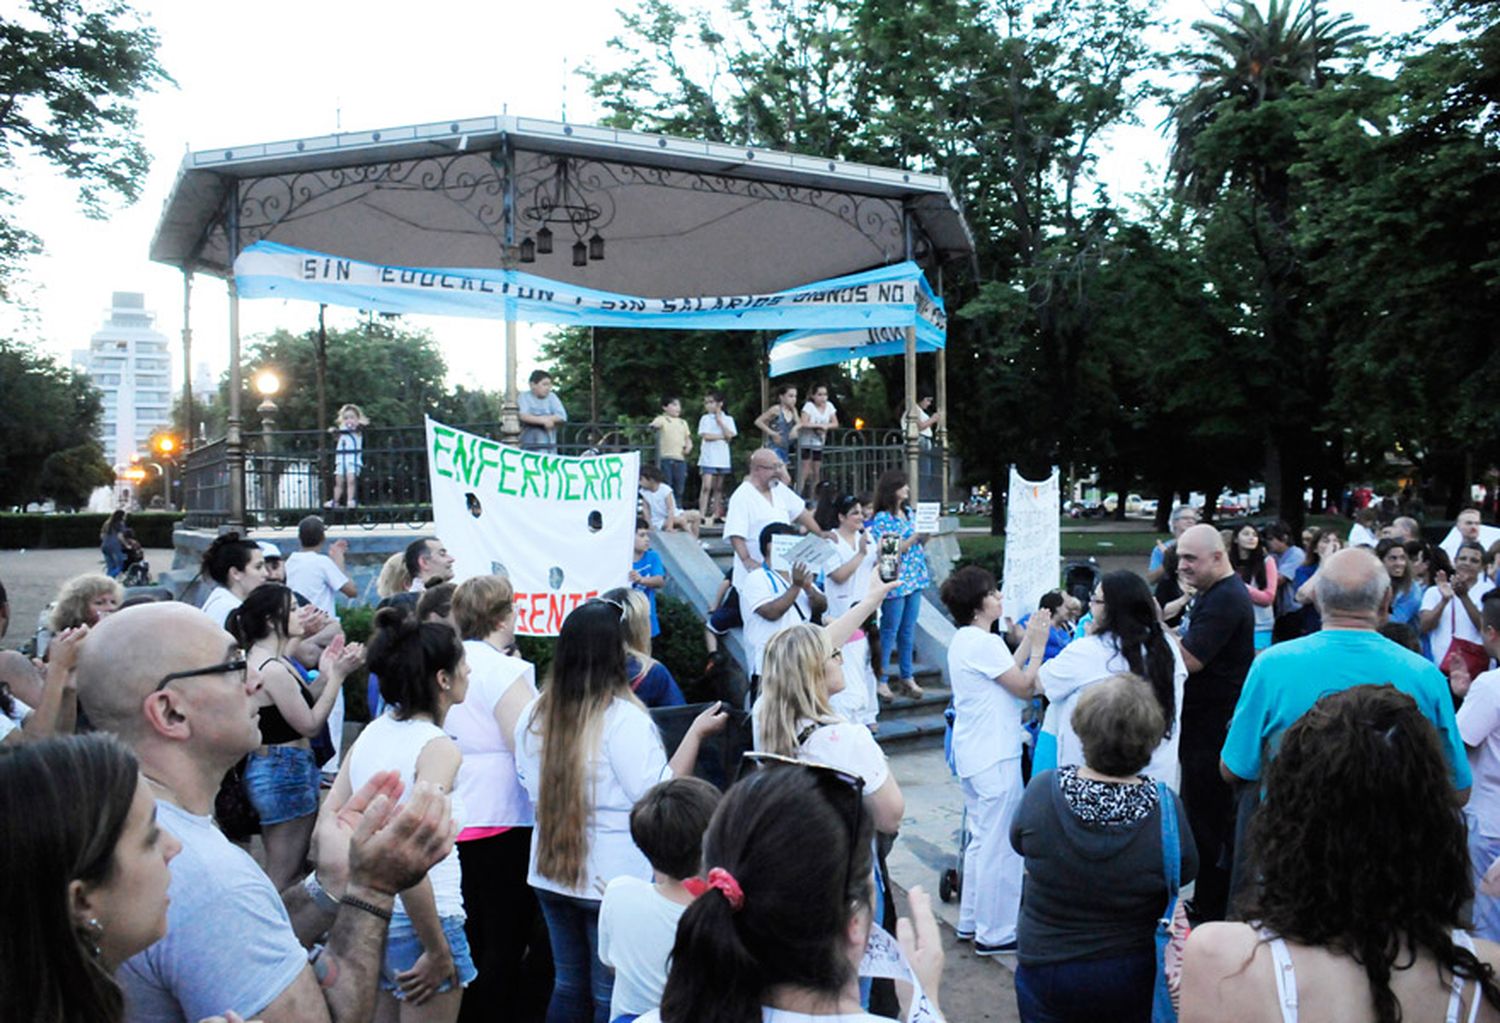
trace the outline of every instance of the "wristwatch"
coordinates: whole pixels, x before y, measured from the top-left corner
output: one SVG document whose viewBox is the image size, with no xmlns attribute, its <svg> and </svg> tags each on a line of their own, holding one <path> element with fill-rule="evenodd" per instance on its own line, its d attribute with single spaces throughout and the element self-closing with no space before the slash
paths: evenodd
<svg viewBox="0 0 1500 1023">
<path fill-rule="evenodd" d="M 335 897 L 324 889 L 318 881 L 314 870 L 308 874 L 303 882 L 303 887 L 317 908 L 322 911 L 330 913 L 336 912 L 341 900 Z"/>
</svg>

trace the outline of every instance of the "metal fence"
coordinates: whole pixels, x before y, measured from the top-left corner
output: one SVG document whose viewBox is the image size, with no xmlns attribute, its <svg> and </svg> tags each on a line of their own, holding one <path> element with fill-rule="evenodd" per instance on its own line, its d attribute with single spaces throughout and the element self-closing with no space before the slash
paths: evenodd
<svg viewBox="0 0 1500 1023">
<path fill-rule="evenodd" d="M 364 527 L 414 525 L 432 521 L 424 426 L 373 427 L 364 429 L 355 507 L 326 507 L 333 497 L 335 472 L 339 469 L 335 435 L 324 431 L 259 431 L 245 435 L 245 510 L 249 525 L 290 526 L 315 510 L 332 524 L 356 524 Z M 830 430 L 825 441 L 822 476 L 846 492 L 861 494 L 872 491 L 882 471 L 906 467 L 904 442 L 900 430 Z M 226 442 L 221 439 L 189 451 L 184 460 L 183 483 L 187 526 L 212 529 L 230 520 L 230 477 Z M 558 453 L 575 455 L 638 451 L 646 462 L 655 461 L 656 433 L 645 423 L 566 423 L 559 428 Z M 918 494 L 925 499 L 935 499 L 941 490 L 941 457 L 934 448 L 921 453 Z M 491 422 L 459 426 L 465 431 L 499 440 L 502 424 Z M 742 469 L 742 458 L 736 457 L 736 479 Z M 795 479 L 796 462 L 789 467 Z"/>
<path fill-rule="evenodd" d="M 289 526 L 315 510 L 332 524 L 356 524 L 370 528 L 382 525 L 417 525 L 432 520 L 424 426 L 403 426 L 365 428 L 357 478 L 356 506 L 328 506 L 334 494 L 335 473 L 349 464 L 339 465 L 335 435 L 322 431 L 261 431 L 245 435 L 245 512 L 250 525 Z M 185 525 L 213 529 L 230 520 L 230 477 L 226 442 L 221 439 L 195 449 L 184 458 Z M 615 423 L 568 423 L 559 428 L 558 453 L 574 455 L 639 451 L 648 459 L 655 452 L 656 436 L 648 425 Z M 459 429 L 499 440 L 501 423 L 462 424 Z"/>
</svg>

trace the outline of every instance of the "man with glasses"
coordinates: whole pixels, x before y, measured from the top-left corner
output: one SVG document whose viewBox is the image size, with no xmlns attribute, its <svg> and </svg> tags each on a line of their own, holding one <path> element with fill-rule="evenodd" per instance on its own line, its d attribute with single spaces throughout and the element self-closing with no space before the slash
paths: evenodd
<svg viewBox="0 0 1500 1023">
<path fill-rule="evenodd" d="M 811 534 L 824 535 L 803 501 L 792 488 L 785 464 L 775 450 L 762 447 L 750 455 L 748 475 L 731 496 L 724 523 L 724 536 L 733 546 L 736 556 L 733 566 L 733 583 L 737 590 L 742 587 L 748 575 L 761 567 L 763 561 L 757 544 L 762 530 L 771 523 L 800 524 Z"/>
<path fill-rule="evenodd" d="M 269 1023 L 369 1020 L 371 1016 L 394 894 L 416 883 L 450 849 L 456 828 L 446 796 L 423 785 L 396 811 L 402 785 L 391 772 L 379 776 L 341 807 L 325 806 L 315 833 L 316 872 L 279 895 L 252 858 L 220 834 L 211 817 L 221 780 L 237 761 L 260 743 L 257 709 L 252 701 L 262 682 L 231 637 L 200 611 L 183 604 L 159 602 L 112 614 L 93 631 L 76 667 L 79 697 L 96 728 L 112 732 L 133 749 L 156 797 L 159 821 L 182 842 L 182 853 L 172 862 L 167 937 L 124 963 L 116 975 L 126 994 L 127 1022 L 195 1020 L 233 1011 Z M 326 946 L 311 964 L 305 946 L 326 935 Z"/>
</svg>

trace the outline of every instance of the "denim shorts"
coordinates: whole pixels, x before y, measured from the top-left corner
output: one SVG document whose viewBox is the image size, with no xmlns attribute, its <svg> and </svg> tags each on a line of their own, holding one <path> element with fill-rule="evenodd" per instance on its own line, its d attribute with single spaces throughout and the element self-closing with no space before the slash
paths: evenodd
<svg viewBox="0 0 1500 1023">
<path fill-rule="evenodd" d="M 321 772 L 310 749 L 290 745 L 262 746 L 249 755 L 244 772 L 245 790 L 263 825 L 273 825 L 315 814 L 317 810 Z"/>
<path fill-rule="evenodd" d="M 412 968 L 424 950 L 411 919 L 403 914 L 397 914 L 389 925 L 379 984 L 381 990 L 394 994 L 399 1001 L 405 999 L 396 982 L 397 975 Z M 477 976 L 464 928 L 464 916 L 450 916 L 440 919 L 454 964 L 460 987 L 467 987 Z M 451 989 L 451 981 L 445 981 L 436 991 L 442 993 Z"/>
</svg>

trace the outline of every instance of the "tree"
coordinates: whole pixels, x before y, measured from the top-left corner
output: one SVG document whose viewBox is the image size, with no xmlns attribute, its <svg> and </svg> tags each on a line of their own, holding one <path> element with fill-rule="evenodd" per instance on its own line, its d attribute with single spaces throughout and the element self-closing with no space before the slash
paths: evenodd
<svg viewBox="0 0 1500 1023">
<path fill-rule="evenodd" d="M 475 413 L 474 392 L 461 392 L 457 409 L 445 383 L 447 367 L 438 345 L 428 332 L 407 330 L 398 321 L 372 317 L 366 324 L 353 329 L 328 331 L 328 402 L 331 418 L 343 403 L 358 404 L 374 426 L 418 426 L 426 414 Z M 317 421 L 315 329 L 296 335 L 282 328 L 248 345 L 241 407 L 246 410 L 247 430 L 256 427 L 254 411 L 261 399 L 250 390 L 255 373 L 262 368 L 274 369 L 281 381 L 281 391 L 275 395 L 277 430 L 323 430 L 334 423 Z M 228 376 L 222 380 L 216 402 L 206 411 L 210 435 L 222 435 L 227 408 Z M 499 408 L 496 402 L 483 418 L 498 420 Z"/>
<path fill-rule="evenodd" d="M 1127 121 L 1148 87 L 1142 74 L 1156 62 L 1143 40 L 1154 5 L 1122 0 L 1079 5 L 1068 0 L 1012 0 L 998 5 L 969 0 L 820 0 L 799 4 L 736 0 L 722 17 L 683 12 L 663 0 L 645 0 L 626 21 L 616 51 L 628 55 L 623 67 L 591 73 L 593 93 L 609 107 L 614 124 L 945 173 L 963 203 L 978 243 L 978 276 L 959 268 L 943 282 L 951 310 L 949 345 L 950 407 L 985 410 L 983 415 L 949 415 L 955 438 L 981 478 L 999 481 L 1013 461 L 1035 467 L 1092 455 L 1104 434 L 1102 413 L 1114 403 L 1091 400 L 1099 393 L 1090 283 L 1114 219 L 1111 204 L 1091 172 L 1105 131 Z M 899 359 L 876 363 L 889 394 L 901 394 Z"/>
<path fill-rule="evenodd" d="M 93 442 L 103 413 L 100 394 L 85 378 L 22 345 L 0 338 L 0 393 L 6 396 L 0 404 L 0 507 L 23 505 L 42 497 L 40 479 L 45 461 L 51 453 L 66 451 Z"/>
<path fill-rule="evenodd" d="M 157 61 L 157 34 L 120 0 L 27 0 L 23 11 L 0 15 L 0 168 L 14 173 L 19 153 L 39 155 L 77 183 L 80 203 L 89 217 L 104 217 L 107 199 L 111 194 L 132 203 L 139 196 L 150 161 L 136 126 L 135 100 L 171 79 Z M 41 250 L 41 240 L 11 218 L 20 197 L 11 189 L 0 187 L 0 299 L 5 297 L 5 284 L 25 258 Z"/>
<path fill-rule="evenodd" d="M 1298 134 L 1298 113 L 1312 91 L 1340 77 L 1324 69 L 1325 61 L 1348 54 L 1364 37 L 1345 14 L 1319 23 L 1310 4 L 1303 2 L 1294 14 L 1291 0 L 1269 0 L 1264 15 L 1253 0 L 1239 0 L 1212 21 L 1194 22 L 1204 47 L 1181 56 L 1198 84 L 1180 97 L 1171 114 L 1174 136 L 1170 167 L 1180 198 L 1198 208 L 1206 219 L 1205 240 L 1232 237 L 1234 246 L 1219 251 L 1237 265 L 1217 281 L 1246 292 L 1243 307 L 1252 311 L 1245 339 L 1252 346 L 1245 384 L 1258 415 L 1244 424 L 1260 434 L 1265 447 L 1266 506 L 1300 528 L 1311 438 L 1327 402 L 1328 344 L 1309 316 L 1302 255 L 1295 243 L 1295 222 L 1300 199 L 1295 193 L 1292 169 L 1302 156 L 1304 144 Z M 1293 365 L 1303 372 L 1285 373 Z"/>
<path fill-rule="evenodd" d="M 111 486 L 115 480 L 114 470 L 104 459 L 103 450 L 97 442 L 90 442 L 49 454 L 42 464 L 37 487 L 40 494 L 53 500 L 58 508 L 71 511 L 86 507 L 95 488 Z"/>
</svg>

